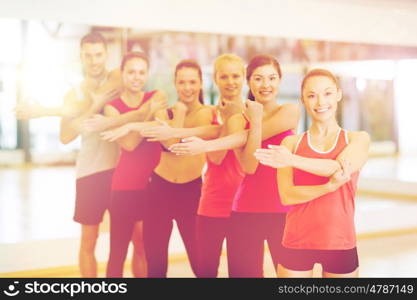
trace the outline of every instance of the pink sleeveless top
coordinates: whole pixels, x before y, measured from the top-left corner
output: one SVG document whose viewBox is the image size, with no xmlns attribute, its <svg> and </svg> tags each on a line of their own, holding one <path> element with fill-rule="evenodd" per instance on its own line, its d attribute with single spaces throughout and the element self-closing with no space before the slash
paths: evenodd
<svg viewBox="0 0 417 300">
<path fill-rule="evenodd" d="M 306 203 L 294 205 L 287 214 L 286 223 L 282 245 L 288 248 L 332 250 L 353 249 L 356 245 L 356 238 L 354 222 L 354 199 L 359 172 L 352 174 L 352 179 L 335 191 L 324 195 Z M 316 151 L 310 145 L 308 132 L 304 133 L 299 141 L 294 153 L 304 157 L 323 159 L 336 159 L 338 156 L 348 144 L 348 138 L 346 130 L 340 130 L 336 142 L 331 150 L 324 152 Z M 299 186 L 308 185 L 321 185 L 328 182 L 329 178 L 316 175 L 294 168 L 293 173 L 294 184 Z"/>
<path fill-rule="evenodd" d="M 234 198 L 232 210 L 238 212 L 272 213 L 285 213 L 289 210 L 289 206 L 284 206 L 281 201 L 278 190 L 277 181 L 277 170 L 271 167 L 259 164 L 254 174 L 246 174 Z M 285 137 L 293 135 L 293 130 L 288 130 L 262 141 L 262 148 L 267 148 L 268 144 L 279 145 Z"/>
<path fill-rule="evenodd" d="M 198 211 L 198 215 L 213 217 L 229 217 L 231 212 L 232 204 L 234 196 L 244 176 L 233 150 L 229 150 L 220 165 L 216 165 L 207 158 L 207 169 L 204 177 Z M 217 115 L 215 111 L 214 112 L 213 125 L 218 125 Z"/>
<path fill-rule="evenodd" d="M 121 148 L 121 154 L 113 175 L 112 182 L 112 190 L 140 190 L 145 189 L 148 183 L 151 173 L 158 164 L 160 159 L 161 147 L 159 142 L 149 142 L 144 139 L 133 151 L 127 151 Z M 155 91 L 151 91 L 144 94 L 143 100 L 139 106 L 134 108 L 129 107 L 119 98 L 114 100 L 109 103 L 122 114 L 138 109 L 151 98 Z"/>
</svg>

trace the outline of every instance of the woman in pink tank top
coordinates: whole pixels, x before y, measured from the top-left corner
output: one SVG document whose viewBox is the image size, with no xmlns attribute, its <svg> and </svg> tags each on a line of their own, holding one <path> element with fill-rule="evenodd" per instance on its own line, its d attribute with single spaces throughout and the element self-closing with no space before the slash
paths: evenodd
<svg viewBox="0 0 417 300">
<path fill-rule="evenodd" d="M 133 265 L 137 266 L 134 276 L 146 277 L 146 260 L 144 250 L 142 234 L 142 222 L 145 216 L 145 201 L 147 197 L 146 190 L 150 175 L 159 162 L 161 152 L 159 143 L 152 143 L 145 140 L 136 132 L 130 132 L 129 134 L 116 140 L 121 149 L 121 154 L 112 177 L 112 192 L 110 208 L 110 253 L 107 268 L 107 277 L 123 277 L 123 267 L 130 240 L 134 243 L 136 256 Z M 103 110 L 106 116 L 114 117 L 139 109 L 150 100 L 154 92 L 143 92 L 148 73 L 148 59 L 143 53 L 133 52 L 124 55 L 121 66 L 123 85 L 123 91 L 120 97 L 108 103 Z M 148 114 L 144 121 L 153 120 L 155 112 L 161 108 L 156 101 L 149 104 Z"/>
<path fill-rule="evenodd" d="M 292 104 L 277 105 L 276 101 L 279 85 L 282 75 L 279 63 L 274 57 L 267 55 L 256 55 L 248 64 L 246 77 L 250 90 L 244 115 L 234 115 L 230 121 L 231 132 L 238 132 L 244 130 L 249 123 L 250 128 L 246 143 L 243 147 L 234 149 L 235 153 L 244 172 L 245 176 L 235 195 L 232 206 L 230 241 L 228 245 L 229 257 L 229 273 L 231 277 L 263 277 L 264 244 L 267 240 L 274 266 L 278 264 L 283 254 L 283 248 L 280 243 L 285 222 L 285 218 L 288 207 L 282 204 L 278 194 L 276 174 L 272 168 L 259 164 L 254 155 L 256 149 L 269 144 L 279 145 L 285 136 L 292 135 L 298 124 L 299 112 L 299 106 Z"/>
<path fill-rule="evenodd" d="M 311 277 L 315 262 L 323 266 L 323 277 L 357 277 L 359 264 L 356 247 L 356 238 L 354 222 L 354 199 L 359 171 L 367 160 L 369 144 L 369 135 L 365 132 L 349 132 L 339 127 L 336 118 L 337 104 L 343 97 L 336 78 L 331 72 L 321 69 L 314 69 L 305 76 L 301 87 L 302 100 L 309 115 L 312 119 L 312 124 L 308 131 L 299 135 L 286 138 L 280 146 L 257 150 L 255 155 L 261 163 L 278 169 L 278 183 L 280 195 L 284 204 L 293 205 L 288 213 L 282 243 L 286 250 L 285 254 L 278 267 L 278 277 Z"/>
<path fill-rule="evenodd" d="M 244 175 L 235 156 L 233 150 L 222 150 L 224 151 L 207 152 L 207 169 L 204 176 L 196 223 L 196 231 L 198 262 L 197 277 L 217 277 L 218 270 L 223 242 L 228 243 L 230 228 L 230 217 L 232 202 L 237 189 L 243 179 Z M 223 54 L 214 60 L 214 80 L 220 92 L 218 106 L 214 111 L 215 117 L 212 124 L 222 126 L 218 137 L 226 136 L 228 132 L 226 125 L 231 116 L 237 113 L 241 113 L 243 109 L 242 94 L 242 88 L 244 83 L 245 69 L 245 64 L 241 58 L 233 54 Z"/>
</svg>

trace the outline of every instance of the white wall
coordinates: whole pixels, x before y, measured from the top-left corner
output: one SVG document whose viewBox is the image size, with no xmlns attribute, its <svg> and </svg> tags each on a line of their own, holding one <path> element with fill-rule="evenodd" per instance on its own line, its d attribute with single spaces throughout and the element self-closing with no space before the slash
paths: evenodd
<svg viewBox="0 0 417 300">
<path fill-rule="evenodd" d="M 398 63 L 397 73 L 395 79 L 395 106 L 398 124 L 399 149 L 402 154 L 417 154 L 417 143 L 416 132 L 417 124 L 416 120 L 417 104 L 416 86 L 417 70 L 417 60 L 404 60 Z"/>
<path fill-rule="evenodd" d="M 225 0 L 83 0 L 0 0 L 0 17 L 53 20 L 64 22 L 98 25 L 134 27 L 145 30 L 165 30 L 211 32 L 316 39 L 384 44 L 417 46 L 417 1 L 407 0 Z"/>
</svg>

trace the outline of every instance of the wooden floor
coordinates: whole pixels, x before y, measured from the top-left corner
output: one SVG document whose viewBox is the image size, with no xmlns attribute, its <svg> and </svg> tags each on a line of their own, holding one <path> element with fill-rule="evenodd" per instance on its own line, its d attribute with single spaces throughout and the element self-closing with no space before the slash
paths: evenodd
<svg viewBox="0 0 417 300">
<path fill-rule="evenodd" d="M 28 167 L 24 168 L 0 168 L 0 277 L 78 277 L 77 255 L 80 226 L 72 221 L 75 189 L 75 175 L 73 167 L 47 167 L 39 168 Z M 389 197 L 359 193 L 357 198 L 356 223 L 358 235 L 358 248 L 360 259 L 360 275 L 364 277 L 417 277 L 417 197 L 413 197 L 413 190 L 417 191 L 417 182 L 414 172 L 405 172 L 403 163 L 409 166 L 417 161 L 385 159 L 378 159 L 370 164 L 372 169 L 364 170 L 365 180 L 372 180 L 372 189 L 381 180 L 388 179 L 399 185 L 405 180 L 411 190 L 408 194 L 402 187 L 403 192 L 412 196 L 404 197 L 391 193 Z M 168 277 L 193 277 L 178 232 L 174 230 L 170 246 L 170 261 Z M 99 276 L 103 276 L 108 249 L 108 221 L 106 217 L 97 248 L 97 256 L 100 263 Z M 275 277 L 275 271 L 266 248 L 264 272 L 265 277 Z M 218 277 L 227 277 L 226 256 L 222 256 Z M 375 171 L 378 165 L 386 166 L 391 170 L 398 170 L 389 177 L 386 173 Z M 125 277 L 132 276 L 127 265 Z M 315 271 L 316 276 L 320 276 L 320 268 L 318 265 Z M 379 190 L 384 191 L 388 187 L 381 185 Z"/>
<path fill-rule="evenodd" d="M 417 277 L 417 233 L 413 234 L 404 234 L 387 237 L 367 238 L 359 239 L 358 244 L 358 249 L 360 261 L 360 277 Z M 11 272 L 0 274 L 0 277 L 79 277 L 78 267 L 75 265 L 28 271 Z M 170 278 L 190 278 L 195 277 L 192 272 L 185 254 L 171 254 L 169 262 L 168 272 L 167 276 Z M 268 253 L 266 250 L 264 264 L 264 277 L 276 277 L 272 262 Z M 222 254 L 220 264 L 218 277 L 223 278 L 228 278 L 226 256 Z M 105 277 L 105 263 L 99 263 L 99 277 Z M 132 277 L 130 270 L 130 263 L 126 262 L 124 277 Z M 321 271 L 321 265 L 316 265 L 314 271 L 314 277 L 320 277 Z"/>
<path fill-rule="evenodd" d="M 362 239 L 358 241 L 358 249 L 360 261 L 360 277 L 417 277 L 417 234 L 404 235 L 382 238 L 378 238 Z M 169 277 L 194 277 L 187 261 L 178 261 L 171 263 L 168 274 Z M 265 257 L 264 272 L 264 277 L 276 277 L 272 262 L 269 255 Z M 227 266 L 225 256 L 222 256 L 219 272 L 219 277 L 227 277 Z M 321 273 L 321 266 L 315 265 L 314 277 L 319 277 Z"/>
</svg>

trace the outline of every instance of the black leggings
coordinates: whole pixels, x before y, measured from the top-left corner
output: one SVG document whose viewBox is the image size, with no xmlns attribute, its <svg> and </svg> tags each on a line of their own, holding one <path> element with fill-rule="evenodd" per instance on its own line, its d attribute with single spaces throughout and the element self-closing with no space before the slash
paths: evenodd
<svg viewBox="0 0 417 300">
<path fill-rule="evenodd" d="M 147 208 L 147 217 L 145 221 L 143 230 L 145 251 L 148 265 L 148 277 L 166 277 L 168 262 L 168 251 L 169 241 L 173 226 L 173 220 L 175 220 L 186 249 L 189 260 L 194 274 L 196 274 L 197 259 L 196 250 L 195 232 L 196 216 L 201 190 L 202 183 L 201 178 L 199 178 L 187 183 L 179 184 L 168 182 L 153 172 L 149 186 L 149 196 Z"/>
<path fill-rule="evenodd" d="M 197 277 L 208 277 L 213 278 L 217 277 L 222 247 L 224 239 L 226 239 L 226 243 L 229 243 L 230 219 L 229 217 L 210 217 L 198 215 L 197 217 L 196 234 L 197 243 L 198 263 Z M 229 251 L 227 251 L 227 255 L 229 255 Z"/>
<path fill-rule="evenodd" d="M 123 277 L 123 268 L 127 253 L 128 248 L 134 229 L 135 223 L 144 219 L 146 204 L 145 206 L 147 194 L 145 190 L 137 190 L 135 191 L 113 191 L 110 206 L 110 252 L 107 267 L 107 277 Z"/>
<path fill-rule="evenodd" d="M 267 240 L 274 266 L 276 269 L 281 255 L 285 255 L 285 249 L 282 245 L 282 239 L 286 215 L 285 213 L 258 213 L 232 212 L 231 217 L 231 228 L 230 237 L 228 245 L 229 261 L 229 277 L 263 277 L 264 247 L 264 241 Z"/>
</svg>

